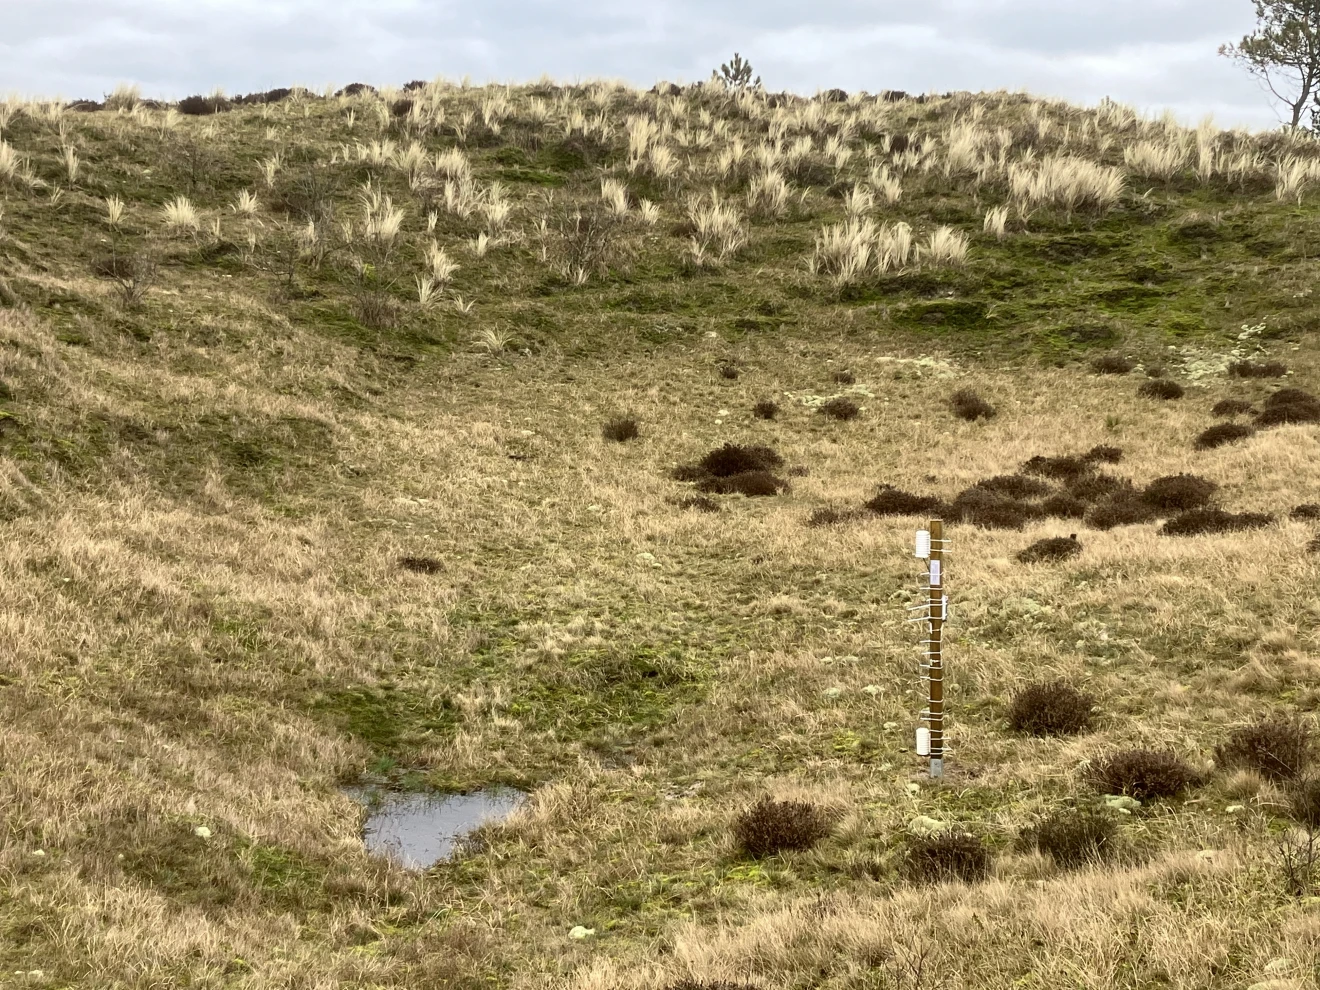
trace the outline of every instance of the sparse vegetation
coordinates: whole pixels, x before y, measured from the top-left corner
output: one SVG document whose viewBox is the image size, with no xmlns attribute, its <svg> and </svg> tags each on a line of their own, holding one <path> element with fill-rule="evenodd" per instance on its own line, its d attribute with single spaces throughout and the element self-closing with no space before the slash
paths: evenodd
<svg viewBox="0 0 1320 990">
<path fill-rule="evenodd" d="M 776 418 L 779 412 L 779 405 L 772 400 L 766 399 L 761 399 L 753 406 L 753 414 L 756 418 L 764 420 L 772 420 Z"/>
<path fill-rule="evenodd" d="M 1268 858 L 1295 789 L 1247 767 L 1147 812 L 1093 793 L 1080 766 L 1132 744 L 1205 754 L 1282 702 L 1313 709 L 1313 557 L 1287 556 L 1318 536 L 1306 519 L 1199 540 L 1160 539 L 1146 482 L 1191 471 L 1214 479 L 1225 510 L 1286 513 L 1320 489 L 1314 446 L 1319 343 L 1313 333 L 1315 151 L 1306 135 L 1183 127 L 1108 101 L 1086 108 L 1015 93 L 783 93 L 713 81 L 645 90 L 597 80 L 480 86 L 442 80 L 201 98 L 202 115 L 125 91 L 106 103 L 0 99 L 0 698 L 6 898 L 0 898 L 0 964 L 32 985 L 453 986 L 672 987 L 990 987 L 1007 983 L 1251 986 L 1276 956 L 1311 965 L 1307 903 L 1282 900 Z M 525 803 L 424 874 L 365 852 L 361 809 L 340 786 L 375 781 L 394 795 L 517 786 Z M 948 522 L 950 748 L 946 782 L 928 783 L 910 735 L 920 709 L 921 583 L 911 532 L 933 516 Z M 828 810 L 837 838 L 780 857 L 743 858 L 728 831 L 752 783 Z M 1110 806 L 1112 830 L 1060 824 L 1033 845 L 1071 869 L 1131 838 L 1132 854 L 1068 876 L 1025 849 L 995 857 L 992 882 L 949 892 L 903 890 L 904 881 L 980 876 L 981 855 L 1069 800 Z M 1062 678 L 1081 695 L 1078 732 L 1103 719 L 1103 738 L 1026 738 L 1067 729 L 1005 720 L 1024 676 Z M 1233 395 L 1251 440 L 1207 455 L 1190 449 L 1217 398 Z M 1137 397 L 1138 379 L 1092 374 L 1099 353 L 1187 385 L 1174 406 Z M 1076 530 L 1085 552 L 1060 566 L 1018 564 L 1023 547 Z M 994 420 L 957 421 L 949 397 L 969 387 L 1000 408 Z M 1227 378 L 1230 363 L 1278 358 L 1287 379 Z M 835 396 L 866 408 L 846 425 L 816 411 Z M 616 444 L 601 427 L 626 410 L 640 437 Z M 917 868 L 921 833 L 950 845 Z"/>
<path fill-rule="evenodd" d="M 1138 388 L 1137 393 L 1140 397 L 1162 400 L 1175 400 L 1183 398 L 1185 391 L 1183 387 L 1177 383 L 1163 378 L 1154 378 L 1145 382 Z"/>
<path fill-rule="evenodd" d="M 982 840 L 968 833 L 948 830 L 942 830 L 932 835 L 912 837 L 908 842 L 904 864 L 904 874 L 911 883 L 937 883 L 955 881 L 973 883 L 984 879 L 989 875 L 992 859 L 990 852 Z"/>
<path fill-rule="evenodd" d="M 1024 832 L 1024 840 L 1052 858 L 1059 867 L 1066 869 L 1078 868 L 1106 860 L 1115 850 L 1119 828 L 1113 817 L 1102 810 L 1086 808 L 1068 808 L 1055 811 L 1034 827 Z"/>
</svg>

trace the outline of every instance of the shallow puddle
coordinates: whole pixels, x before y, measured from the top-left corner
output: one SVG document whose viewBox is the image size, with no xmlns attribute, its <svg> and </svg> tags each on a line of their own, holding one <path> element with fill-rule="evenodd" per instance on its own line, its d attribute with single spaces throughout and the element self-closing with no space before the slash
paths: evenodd
<svg viewBox="0 0 1320 990">
<path fill-rule="evenodd" d="M 509 788 L 492 788 L 465 794 L 444 794 L 392 791 L 370 786 L 346 788 L 344 792 L 367 807 L 369 812 L 363 831 L 363 840 L 368 852 L 388 856 L 410 869 L 425 869 L 451 856 L 459 840 L 478 826 L 505 818 L 523 802 L 526 794 Z"/>
</svg>

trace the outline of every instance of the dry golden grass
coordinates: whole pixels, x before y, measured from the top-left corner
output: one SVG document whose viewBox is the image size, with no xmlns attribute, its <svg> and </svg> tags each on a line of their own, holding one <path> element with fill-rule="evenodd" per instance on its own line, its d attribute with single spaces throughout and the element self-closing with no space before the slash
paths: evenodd
<svg viewBox="0 0 1320 990">
<path fill-rule="evenodd" d="M 1131 378 L 974 354 L 994 341 L 902 332 L 890 299 L 844 307 L 807 265 L 819 230 L 820 272 L 845 286 L 869 275 L 980 277 L 985 256 L 1043 221 L 1086 226 L 1117 201 L 1137 210 L 1118 170 L 1185 183 L 1263 180 L 1273 208 L 1275 175 L 1238 154 L 1315 157 L 1302 140 L 1188 131 L 1127 112 L 958 94 L 921 104 L 860 99 L 775 106 L 745 93 L 726 117 L 672 98 L 601 85 L 557 96 L 432 83 L 396 118 L 390 92 L 243 110 L 210 134 L 120 93 L 117 113 L 96 117 L 98 142 L 165 134 L 244 145 L 244 188 L 209 197 L 170 189 L 171 222 L 191 235 L 142 314 L 127 314 L 75 258 L 77 206 L 104 237 L 161 226 L 147 196 L 97 185 L 113 171 L 98 143 L 79 144 L 79 182 L 64 213 L 35 196 L 28 166 L 68 176 L 56 110 L 29 104 L 8 154 L 4 271 L 35 305 L 0 308 L 0 374 L 19 425 L 0 434 L 0 972 L 59 986 L 475 986 L 661 989 L 683 978 L 861 990 L 890 975 L 923 986 L 1241 987 L 1265 978 L 1306 982 L 1318 964 L 1311 905 L 1284 894 L 1272 854 L 1289 796 L 1251 773 L 1215 774 L 1191 795 L 1122 818 L 1120 852 L 1109 866 L 1065 874 L 1014 840 L 1048 810 L 1096 799 L 1085 784 L 1089 762 L 1123 747 L 1173 748 L 1203 771 L 1231 725 L 1320 703 L 1313 527 L 1286 514 L 1320 486 L 1316 426 L 1284 425 L 1207 452 L 1192 447 L 1225 392 L 1262 399 L 1271 385 L 1226 381 L 1232 341 L 1206 331 L 1176 369 L 1189 385 L 1181 403 L 1140 401 Z M 910 519 L 854 515 L 834 527 L 803 525 L 821 506 L 858 507 L 883 483 L 945 498 L 1040 455 L 1079 453 L 1101 443 L 1124 448 L 1112 472 L 1138 484 L 1183 471 L 1215 480 L 1227 511 L 1274 513 L 1275 525 L 1228 536 L 1164 539 L 1154 523 L 1081 533 L 1082 554 L 1049 567 L 1018 564 L 1019 550 L 1080 525 L 1055 519 L 1013 533 L 952 526 L 949 777 L 934 785 L 911 750 L 919 647 L 904 610 L 918 586 Z M 602 295 L 537 281 L 560 260 L 535 250 L 549 198 L 500 184 L 476 150 L 519 127 L 538 141 L 619 138 L 619 159 L 557 205 L 607 212 L 645 254 L 625 287 L 579 259 Z M 368 772 L 410 786 L 522 785 L 530 802 L 456 861 L 416 875 L 363 853 L 359 809 L 338 787 Z M 313 108 L 336 137 L 311 151 L 354 172 L 346 231 L 313 222 L 311 245 L 272 206 L 288 169 L 266 131 L 302 126 Z M 775 498 L 719 497 L 719 513 L 684 511 L 672 471 L 726 442 L 772 445 L 797 472 Z M 898 876 L 905 831 L 918 814 L 960 825 L 996 849 L 993 880 L 912 890 Z M 330 298 L 343 284 L 386 294 L 393 275 L 445 350 L 407 352 L 404 336 L 333 334 L 340 311 L 298 309 L 297 282 Z M 834 831 L 812 850 L 748 862 L 729 832 L 738 811 L 764 795 L 828 808 Z M 1024 683 L 1057 678 L 1086 689 L 1101 709 L 1088 735 L 1039 741 L 1009 734 L 1004 707 Z M 725 319 L 679 334 L 627 292 L 659 270 L 701 309 L 736 282 L 774 288 L 763 310 L 731 294 Z M 940 113 L 880 169 L 846 135 L 882 131 L 889 149 L 918 105 Z M 921 215 L 921 198 L 947 182 L 969 196 L 963 233 Z M 230 269 L 208 265 L 217 215 L 253 238 Z M 966 387 L 994 402 L 994 420 L 958 421 L 947 397 Z M 1320 354 L 1303 336 L 1286 358 L 1299 387 L 1314 387 Z M 602 438 L 600 425 L 625 409 L 645 427 L 625 445 Z M 277 254 L 321 251 L 326 276 L 279 270 Z M 846 424 L 816 414 L 825 390 L 864 408 Z M 1288 166 L 1279 196 L 1305 204 L 1308 171 Z M 1302 299 L 1309 276 L 1297 266 L 1268 282 Z M 985 188 L 1017 201 L 1009 234 L 1004 207 L 969 200 Z M 399 567 L 407 556 L 438 560 L 430 574 Z M 773 421 L 752 413 L 767 396 L 780 406 Z"/>
</svg>

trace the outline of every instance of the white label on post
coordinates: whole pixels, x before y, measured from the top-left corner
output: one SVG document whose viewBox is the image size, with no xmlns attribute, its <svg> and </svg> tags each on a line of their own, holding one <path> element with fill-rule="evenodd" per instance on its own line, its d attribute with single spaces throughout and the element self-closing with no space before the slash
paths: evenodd
<svg viewBox="0 0 1320 990">
<path fill-rule="evenodd" d="M 931 548 L 931 540 L 929 531 L 923 530 L 919 530 L 916 534 L 916 544 L 915 557 L 922 559 L 929 559 Z"/>
<path fill-rule="evenodd" d="M 918 727 L 916 731 L 916 752 L 918 756 L 930 756 L 930 730 L 926 727 Z"/>
<path fill-rule="evenodd" d="M 936 560 L 932 560 L 929 564 L 930 587 L 935 588 L 940 587 L 942 582 L 942 573 L 941 575 L 942 566 L 941 561 Z"/>
</svg>

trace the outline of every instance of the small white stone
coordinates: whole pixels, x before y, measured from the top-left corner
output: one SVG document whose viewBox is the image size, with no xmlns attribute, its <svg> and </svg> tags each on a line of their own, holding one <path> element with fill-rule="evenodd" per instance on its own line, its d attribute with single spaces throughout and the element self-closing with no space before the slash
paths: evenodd
<svg viewBox="0 0 1320 990">
<path fill-rule="evenodd" d="M 1240 804 L 1236 804 L 1225 807 L 1225 813 L 1232 814 L 1236 814 L 1245 811 L 1245 806 Z"/>
<path fill-rule="evenodd" d="M 37 849 L 33 851 L 32 855 L 36 857 L 44 857 L 46 854 L 43 849 Z"/>
<path fill-rule="evenodd" d="M 883 729 L 887 731 L 892 730 L 898 727 L 898 723 L 890 721 L 883 724 Z"/>
<path fill-rule="evenodd" d="M 877 685 L 871 684 L 862 688 L 862 691 L 874 697 L 881 693 L 882 689 Z"/>
<path fill-rule="evenodd" d="M 825 697 L 832 700 L 839 698 L 843 692 L 841 688 L 837 687 L 829 687 L 824 692 Z"/>
<path fill-rule="evenodd" d="M 570 938 L 581 940 L 595 935 L 595 930 L 579 925 L 572 928 L 569 933 Z"/>
<path fill-rule="evenodd" d="M 194 830 L 195 835 L 202 838 L 209 838 L 212 836 L 212 832 L 208 826 L 197 826 Z"/>
</svg>

